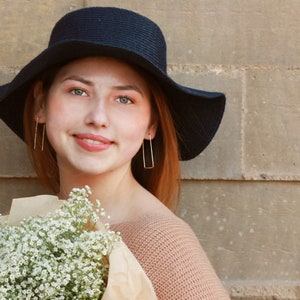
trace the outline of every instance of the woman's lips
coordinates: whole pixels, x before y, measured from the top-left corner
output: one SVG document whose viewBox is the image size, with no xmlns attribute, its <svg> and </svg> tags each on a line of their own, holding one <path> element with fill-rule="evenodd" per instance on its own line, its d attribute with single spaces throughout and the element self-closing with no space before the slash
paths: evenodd
<svg viewBox="0 0 300 300">
<path fill-rule="evenodd" d="M 104 137 L 99 135 L 89 134 L 75 134 L 73 136 L 78 145 L 86 151 L 95 152 L 103 151 L 109 148 L 113 143 L 112 141 Z"/>
</svg>

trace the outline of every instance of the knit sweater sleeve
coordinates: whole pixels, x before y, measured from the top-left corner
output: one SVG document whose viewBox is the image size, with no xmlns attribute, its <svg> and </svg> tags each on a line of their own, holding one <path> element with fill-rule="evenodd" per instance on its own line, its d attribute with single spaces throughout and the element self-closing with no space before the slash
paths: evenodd
<svg viewBox="0 0 300 300">
<path fill-rule="evenodd" d="M 180 219 L 176 217 L 172 218 L 168 218 L 157 216 L 146 216 L 141 220 L 135 222 L 120 224 L 116 229 L 120 231 L 124 241 L 136 257 L 152 282 L 156 293 L 159 300 L 183 299 L 208 300 L 228 300 L 229 298 L 200 245 L 198 239 L 188 225 Z"/>
</svg>

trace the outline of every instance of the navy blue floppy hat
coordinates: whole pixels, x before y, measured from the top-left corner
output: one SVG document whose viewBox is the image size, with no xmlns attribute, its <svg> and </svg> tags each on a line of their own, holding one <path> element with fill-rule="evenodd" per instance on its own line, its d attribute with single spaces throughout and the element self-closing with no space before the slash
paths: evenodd
<svg viewBox="0 0 300 300">
<path fill-rule="evenodd" d="M 142 68 L 154 76 L 160 84 L 169 101 L 169 107 L 173 117 L 178 139 L 180 156 L 180 160 L 188 160 L 194 158 L 204 150 L 215 134 L 223 116 L 225 105 L 225 95 L 221 93 L 198 90 L 189 88 L 176 83 L 167 75 L 166 44 L 160 28 L 153 22 L 144 16 L 128 10 L 110 7 L 90 7 L 74 11 L 67 14 L 58 21 L 52 31 L 48 47 L 24 67 L 10 83 L 0 86 L 0 117 L 20 138 L 24 140 L 23 123 L 24 106 L 27 94 L 35 79 L 43 72 L 51 67 L 62 64 L 72 60 L 88 56 L 109 56 L 118 58 Z"/>
</svg>

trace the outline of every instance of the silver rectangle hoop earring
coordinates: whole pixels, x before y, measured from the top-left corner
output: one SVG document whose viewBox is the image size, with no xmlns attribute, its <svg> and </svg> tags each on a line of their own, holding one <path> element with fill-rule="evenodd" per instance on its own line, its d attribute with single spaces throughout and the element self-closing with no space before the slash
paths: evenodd
<svg viewBox="0 0 300 300">
<path fill-rule="evenodd" d="M 145 147 L 145 139 L 143 142 L 142 146 L 143 162 L 144 169 L 153 169 L 154 167 L 154 161 L 153 152 L 152 143 L 151 134 L 149 134 L 149 146 L 150 152 L 151 164 L 149 165 L 148 166 L 146 162 Z"/>
</svg>

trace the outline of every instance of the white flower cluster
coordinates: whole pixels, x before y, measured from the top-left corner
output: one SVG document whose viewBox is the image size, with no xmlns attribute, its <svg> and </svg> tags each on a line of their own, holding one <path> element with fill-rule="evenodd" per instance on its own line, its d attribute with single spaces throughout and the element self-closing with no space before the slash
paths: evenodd
<svg viewBox="0 0 300 300">
<path fill-rule="evenodd" d="M 115 243 L 121 239 L 119 233 L 110 230 L 107 223 L 104 230 L 93 231 L 94 226 L 100 217 L 105 217 L 105 212 L 100 207 L 99 201 L 94 205 L 88 200 L 88 196 L 91 192 L 88 186 L 82 189 L 73 189 L 68 200 L 58 210 L 43 217 L 37 217 L 26 219 L 18 226 L 14 226 L 0 223 L 0 300 L 39 299 L 100 299 L 105 290 L 108 274 L 108 257 Z"/>
</svg>

